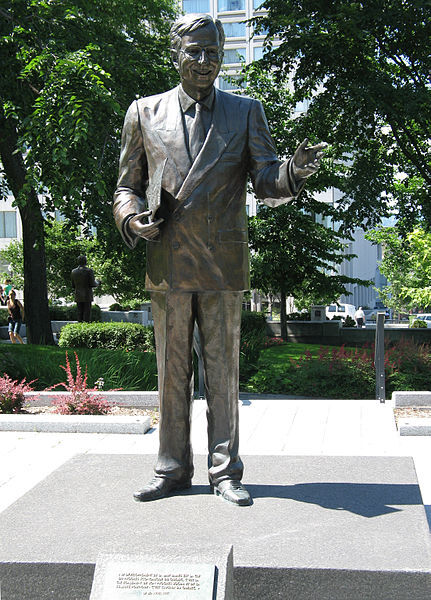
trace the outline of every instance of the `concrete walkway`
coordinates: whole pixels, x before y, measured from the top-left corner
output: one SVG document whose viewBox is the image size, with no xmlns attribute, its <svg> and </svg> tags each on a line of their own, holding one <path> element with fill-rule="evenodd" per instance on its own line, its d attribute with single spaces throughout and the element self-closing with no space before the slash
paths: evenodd
<svg viewBox="0 0 431 600">
<path fill-rule="evenodd" d="M 242 455 L 363 456 L 413 456 L 424 505 L 431 523 L 431 472 L 429 468 L 429 458 L 431 454 L 431 437 L 400 437 L 395 426 L 392 401 L 382 405 L 374 400 L 312 400 L 253 398 L 240 400 L 240 449 Z M 156 426 L 145 435 L 117 434 L 0 432 L 0 513 L 48 475 L 77 454 L 156 454 L 158 446 L 158 431 Z M 194 405 L 192 439 L 195 454 L 206 455 L 206 403 L 199 399 Z M 152 475 L 142 472 L 142 484 Z M 243 482 L 247 483 L 247 463 Z"/>
</svg>

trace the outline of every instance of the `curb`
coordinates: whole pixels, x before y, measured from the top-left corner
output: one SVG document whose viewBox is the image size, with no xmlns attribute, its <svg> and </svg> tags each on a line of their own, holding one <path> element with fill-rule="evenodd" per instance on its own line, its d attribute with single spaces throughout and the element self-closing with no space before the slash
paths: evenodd
<svg viewBox="0 0 431 600">
<path fill-rule="evenodd" d="M 151 417 L 129 416 L 122 416 L 108 415 L 104 416 L 82 415 L 16 415 L 6 414 L 0 416 L 0 431 L 27 432 L 72 433 L 104 433 L 127 434 L 145 434 L 151 427 Z"/>
<path fill-rule="evenodd" d="M 400 419 L 398 427 L 400 436 L 431 436 L 431 418 L 416 418 L 408 418 Z"/>
</svg>

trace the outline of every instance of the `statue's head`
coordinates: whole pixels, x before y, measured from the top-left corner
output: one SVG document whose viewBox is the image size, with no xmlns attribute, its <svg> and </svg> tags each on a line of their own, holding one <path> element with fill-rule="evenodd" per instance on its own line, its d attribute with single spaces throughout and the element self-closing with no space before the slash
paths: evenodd
<svg viewBox="0 0 431 600">
<path fill-rule="evenodd" d="M 225 38 L 222 24 L 218 19 L 214 19 L 208 14 L 188 14 L 178 19 L 173 25 L 170 32 L 172 61 L 179 73 L 184 90 L 192 97 L 198 99 L 210 93 L 215 80 L 219 73 L 223 58 L 223 50 Z"/>
<path fill-rule="evenodd" d="M 85 255 L 80 255 L 78 258 L 78 265 L 81 266 L 86 266 L 87 262 L 87 259 Z"/>
</svg>

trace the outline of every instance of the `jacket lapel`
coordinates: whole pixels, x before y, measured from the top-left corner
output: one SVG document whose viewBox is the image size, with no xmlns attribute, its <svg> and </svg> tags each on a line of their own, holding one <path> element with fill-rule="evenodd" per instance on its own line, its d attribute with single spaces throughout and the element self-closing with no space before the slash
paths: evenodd
<svg viewBox="0 0 431 600">
<path fill-rule="evenodd" d="M 188 198 L 201 181 L 206 174 L 218 161 L 234 135 L 234 131 L 229 131 L 229 127 L 224 105 L 221 99 L 220 94 L 216 88 L 215 93 L 215 103 L 212 123 L 204 144 L 186 176 L 182 185 L 176 197 L 179 202 L 182 202 Z"/>
</svg>

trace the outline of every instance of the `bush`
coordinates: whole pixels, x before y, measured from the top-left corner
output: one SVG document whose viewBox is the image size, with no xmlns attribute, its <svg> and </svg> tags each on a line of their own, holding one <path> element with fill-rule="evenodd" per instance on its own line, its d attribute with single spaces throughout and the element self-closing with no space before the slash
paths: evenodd
<svg viewBox="0 0 431 600">
<path fill-rule="evenodd" d="M 77 353 L 75 351 L 76 375 L 74 378 L 72 371 L 68 355 L 66 351 L 66 366 L 60 365 L 60 368 L 64 370 L 67 377 L 67 381 L 56 384 L 47 389 L 51 390 L 60 386 L 64 387 L 68 394 L 60 394 L 52 401 L 56 408 L 55 412 L 62 414 L 95 415 L 104 415 L 111 412 L 111 405 L 105 400 L 101 394 L 94 394 L 90 392 L 97 392 L 97 388 L 89 388 L 87 384 L 87 368 L 85 368 L 85 372 L 83 376 Z"/>
<path fill-rule="evenodd" d="M 97 348 L 149 351 L 155 351 L 154 334 L 152 327 L 134 323 L 116 322 L 107 322 L 105 323 L 77 323 L 69 324 L 62 328 L 59 341 L 59 346 L 65 348 Z"/>
<path fill-rule="evenodd" d="M 0 306 L 0 326 L 7 326 L 8 324 L 8 310 L 6 306 Z"/>
<path fill-rule="evenodd" d="M 427 328 L 427 324 L 424 320 L 418 319 L 414 319 L 409 325 L 410 328 Z"/>
<path fill-rule="evenodd" d="M 112 304 L 109 307 L 109 311 L 123 311 L 123 306 L 118 303 L 117 302 Z"/>
<path fill-rule="evenodd" d="M 375 373 L 373 348 L 369 349 L 365 348 L 346 351 L 343 347 L 335 348 L 331 351 L 327 348 L 322 347 L 317 358 L 313 359 L 308 351 L 298 360 L 288 360 L 274 364 L 271 354 L 262 353 L 258 365 L 258 371 L 251 376 L 246 387 L 249 391 L 265 393 L 272 392 L 305 396 L 333 398 L 375 398 Z M 393 391 L 431 389 L 431 351 L 429 345 L 416 346 L 414 342 L 402 339 L 397 344 L 386 349 L 385 355 L 386 392 L 389 398 Z"/>
<path fill-rule="evenodd" d="M 266 317 L 262 312 L 243 311 L 241 317 L 240 363 L 240 380 L 245 381 L 257 370 L 259 355 L 261 350 L 264 346 L 266 339 Z"/>
<path fill-rule="evenodd" d="M 293 313 L 289 313 L 286 317 L 287 321 L 310 321 L 311 319 L 311 312 L 294 312 Z"/>
<path fill-rule="evenodd" d="M 8 375 L 5 373 L 0 379 L 0 413 L 9 414 L 21 412 L 25 401 L 25 393 L 34 390 L 31 386 L 33 382 L 31 381 L 27 383 L 24 378 L 20 381 L 14 380 Z"/>
<path fill-rule="evenodd" d="M 308 351 L 297 361 L 290 361 L 282 367 L 274 369 L 273 365 L 263 357 L 259 363 L 259 371 L 250 378 L 248 389 L 252 391 L 263 393 L 280 393 L 304 396 L 332 398 L 369 398 L 374 396 L 375 382 L 372 357 L 365 351 L 346 351 L 343 346 L 331 351 L 325 347 L 321 348 L 317 359 L 313 359 Z"/>
<path fill-rule="evenodd" d="M 347 315 L 343 324 L 343 327 L 347 328 L 356 327 L 356 324 L 353 318 L 349 315 Z"/>
<path fill-rule="evenodd" d="M 49 310 L 50 314 L 50 319 L 57 321 L 77 321 L 78 316 L 77 307 L 75 304 L 70 306 L 50 306 Z M 95 304 L 91 306 L 91 322 L 101 322 L 101 310 L 99 306 Z"/>
</svg>

